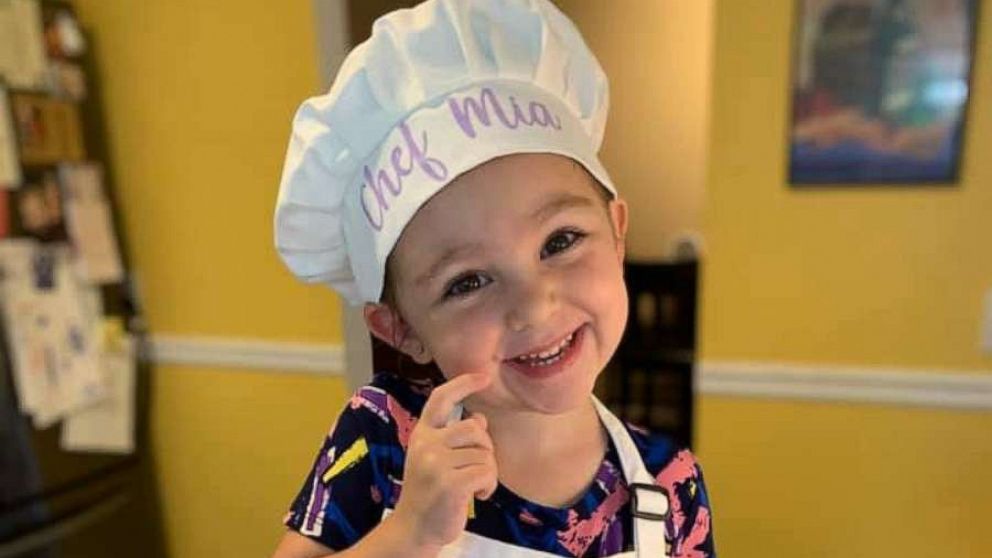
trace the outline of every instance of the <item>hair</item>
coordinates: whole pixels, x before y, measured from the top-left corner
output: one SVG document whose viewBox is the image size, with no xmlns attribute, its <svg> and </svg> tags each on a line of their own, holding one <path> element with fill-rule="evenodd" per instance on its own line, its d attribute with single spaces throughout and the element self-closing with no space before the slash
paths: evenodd
<svg viewBox="0 0 992 558">
<path fill-rule="evenodd" d="M 445 378 L 435 363 L 418 364 L 397 348 L 405 341 L 406 332 L 391 340 L 392 345 L 373 337 L 373 352 L 376 357 L 395 362 L 393 372 L 405 378 L 413 380 L 427 380 L 443 382 Z M 409 323 L 403 316 L 399 305 L 397 272 L 394 257 L 395 252 L 391 252 L 386 261 L 383 283 L 383 289 L 380 299 L 380 303 L 388 307 L 404 322 Z M 608 218 L 612 219 L 609 209 L 609 202 L 614 199 L 613 194 L 583 165 L 574 159 L 570 159 L 574 167 L 580 169 L 590 180 L 595 186 L 596 191 Z"/>
<path fill-rule="evenodd" d="M 426 381 L 436 384 L 444 383 L 445 377 L 434 361 L 424 364 L 417 363 L 397 348 L 405 341 L 407 333 L 404 331 L 397 334 L 387 343 L 373 336 L 372 340 L 373 358 L 382 361 L 381 365 L 405 379 L 417 381 Z M 382 295 L 379 302 L 388 307 L 401 321 L 409 323 L 403 316 L 399 306 L 397 293 L 394 266 L 391 253 L 386 263 Z"/>
</svg>

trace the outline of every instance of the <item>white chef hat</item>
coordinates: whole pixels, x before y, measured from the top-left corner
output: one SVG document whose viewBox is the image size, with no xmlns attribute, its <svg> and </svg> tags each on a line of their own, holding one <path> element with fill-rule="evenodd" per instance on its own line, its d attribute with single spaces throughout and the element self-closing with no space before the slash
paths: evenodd
<svg viewBox="0 0 992 558">
<path fill-rule="evenodd" d="M 327 283 L 352 304 L 378 301 L 382 293 L 386 260 L 403 230 L 421 205 L 457 176 L 493 158 L 514 153 L 557 153 L 578 161 L 615 196 L 615 188 L 597 156 L 602 139 L 608 108 L 608 80 L 572 22 L 547 0 L 429 0 L 415 7 L 386 14 L 374 23 L 371 37 L 348 54 L 328 94 L 305 100 L 295 115 L 274 218 L 276 248 L 287 265 L 303 281 Z"/>
</svg>

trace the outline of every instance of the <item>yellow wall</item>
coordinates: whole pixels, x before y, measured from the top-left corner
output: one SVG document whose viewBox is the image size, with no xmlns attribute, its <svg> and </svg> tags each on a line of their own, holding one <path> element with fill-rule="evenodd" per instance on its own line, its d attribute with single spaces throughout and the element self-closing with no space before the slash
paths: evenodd
<svg viewBox="0 0 992 558">
<path fill-rule="evenodd" d="M 700 457 L 713 506 L 715 538 L 720 555 L 740 558 L 773 556 L 930 558 L 935 556 L 992 557 L 992 536 L 987 523 L 992 514 L 992 416 L 988 413 L 906 408 L 858 404 L 841 405 L 707 396 L 700 400 L 697 435 Z"/>
<path fill-rule="evenodd" d="M 163 494 L 166 535 L 171 555 L 177 558 L 269 557 L 284 529 L 280 522 L 301 485 L 334 418 L 341 412 L 347 392 L 343 381 L 298 374 L 288 375 L 242 370 L 204 370 L 192 368 L 164 366 L 157 369 L 153 421 L 154 437 L 153 442 L 159 487 Z"/>
<path fill-rule="evenodd" d="M 716 7 L 711 141 L 704 223 L 709 252 L 704 269 L 700 334 L 704 359 L 740 359 L 989 370 L 992 363 L 978 348 L 980 306 L 984 290 L 992 287 L 992 261 L 988 244 L 992 231 L 992 71 L 992 10 L 983 10 L 960 186 L 953 188 L 879 188 L 792 190 L 785 183 L 793 0 L 718 0 Z M 992 556 L 992 534 L 985 525 L 992 514 L 992 414 L 975 412 L 702 397 L 697 438 L 713 499 L 718 548 L 727 556 Z"/>
<path fill-rule="evenodd" d="M 984 369 L 992 368 L 992 355 L 981 355 L 978 342 L 983 293 L 992 287 L 992 187 L 992 163 L 987 155 L 992 149 L 992 10 L 984 10 L 965 144 L 961 183 L 958 187 L 814 189 L 800 192 L 786 186 L 790 45 L 794 3 L 790 0 L 725 0 L 717 4 L 710 173 L 705 214 L 706 236 L 711 252 L 706 264 L 703 300 L 702 350 L 705 357 L 868 363 Z"/>
<path fill-rule="evenodd" d="M 713 0 L 558 0 L 557 4 L 573 19 L 609 76 L 611 87 L 611 108 L 601 156 L 615 183 L 630 205 L 630 225 L 627 247 L 630 258 L 656 260 L 664 257 L 670 241 L 679 233 L 700 230 L 705 181 Z"/>
<path fill-rule="evenodd" d="M 94 33 L 115 179 L 132 260 L 139 277 L 147 316 L 154 334 L 207 335 L 340 343 L 340 309 L 336 298 L 325 289 L 299 285 L 281 265 L 272 247 L 271 218 L 292 115 L 299 102 L 319 88 L 310 2 L 243 1 L 235 3 L 177 1 L 81 0 L 75 2 L 83 21 Z M 266 556 L 280 535 L 280 521 L 345 396 L 343 382 L 335 378 L 161 366 L 155 370 L 152 415 L 152 446 L 164 502 L 165 529 L 173 557 Z"/>
<path fill-rule="evenodd" d="M 287 2 L 275 11 L 269 1 L 237 2 L 237 8 L 224 3 L 182 1 L 134 3 L 121 0 L 81 0 L 76 2 L 83 22 L 94 30 L 108 121 L 111 155 L 129 241 L 150 323 L 155 332 L 277 338 L 317 341 L 340 338 L 339 309 L 336 297 L 297 283 L 279 262 L 273 248 L 271 221 L 292 115 L 303 97 L 319 92 L 313 26 L 308 2 Z"/>
</svg>

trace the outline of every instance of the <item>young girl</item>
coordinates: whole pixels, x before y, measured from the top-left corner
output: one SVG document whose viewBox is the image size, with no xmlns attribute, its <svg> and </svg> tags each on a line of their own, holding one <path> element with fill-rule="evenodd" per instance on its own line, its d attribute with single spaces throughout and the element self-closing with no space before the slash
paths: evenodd
<svg viewBox="0 0 992 558">
<path fill-rule="evenodd" d="M 274 222 L 277 247 L 289 267 L 303 280 L 328 283 L 351 303 L 362 304 L 369 331 L 420 365 L 434 366 L 443 380 L 414 380 L 399 370 L 381 371 L 352 398 L 329 433 L 284 523 L 290 528 L 275 553 L 281 557 L 344 556 L 463 557 L 520 556 L 714 556 L 709 503 L 700 470 L 690 452 L 661 437 L 623 424 L 592 396 L 593 384 L 619 344 L 628 314 L 622 273 L 627 209 L 597 157 L 608 106 L 607 78 L 570 21 L 546 0 L 430 0 L 413 9 L 394 12 L 376 21 L 371 38 L 349 54 L 329 94 L 306 101 L 296 115 Z"/>
</svg>

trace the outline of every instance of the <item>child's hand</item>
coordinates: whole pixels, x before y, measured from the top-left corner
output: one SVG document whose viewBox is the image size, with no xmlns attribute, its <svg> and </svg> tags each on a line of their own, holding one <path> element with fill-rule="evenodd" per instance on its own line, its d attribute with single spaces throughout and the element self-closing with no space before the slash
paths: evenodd
<svg viewBox="0 0 992 558">
<path fill-rule="evenodd" d="M 405 465 L 405 476 L 399 500 L 392 519 L 402 523 L 416 545 L 430 547 L 441 547 L 455 540 L 465 527 L 470 503 L 473 497 L 488 499 L 497 486 L 497 470 L 492 440 L 489 436 L 485 417 L 477 414 L 448 425 L 447 421 L 455 406 L 468 396 L 487 387 L 491 381 L 489 375 L 473 373 L 458 376 L 433 390 L 411 435 Z"/>
</svg>

